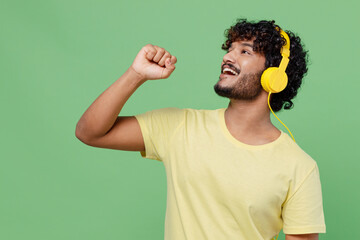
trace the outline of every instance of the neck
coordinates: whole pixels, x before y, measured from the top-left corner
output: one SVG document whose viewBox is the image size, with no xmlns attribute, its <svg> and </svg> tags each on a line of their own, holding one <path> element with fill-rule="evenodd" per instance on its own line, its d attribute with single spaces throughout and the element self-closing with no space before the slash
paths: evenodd
<svg viewBox="0 0 360 240">
<path fill-rule="evenodd" d="M 271 123 L 270 116 L 270 110 L 267 103 L 268 93 L 263 90 L 260 95 L 256 99 L 252 100 L 241 100 L 231 99 L 225 113 L 226 122 L 231 129 L 240 134 L 249 135 L 255 135 L 260 134 L 266 132 L 273 131 L 279 132 L 275 126 Z"/>
</svg>

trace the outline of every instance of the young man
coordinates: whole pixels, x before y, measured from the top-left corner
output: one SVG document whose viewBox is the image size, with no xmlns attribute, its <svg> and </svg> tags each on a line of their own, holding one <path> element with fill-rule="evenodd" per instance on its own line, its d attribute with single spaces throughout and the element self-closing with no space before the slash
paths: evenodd
<svg viewBox="0 0 360 240">
<path fill-rule="evenodd" d="M 142 157 L 162 161 L 166 169 L 168 192 L 165 225 L 165 240 L 222 240 L 243 239 L 249 240 L 262 239 L 269 240 L 278 234 L 282 228 L 287 240 L 318 239 L 318 233 L 326 233 L 326 228 L 324 218 L 319 170 L 316 162 L 306 153 L 284 132 L 276 128 L 270 121 L 270 112 L 267 102 L 268 94 L 262 87 L 260 80 L 263 71 L 269 67 L 278 66 L 282 58 L 280 52 L 286 41 L 280 34 L 278 26 L 272 21 L 249 22 L 244 19 L 238 19 L 237 23 L 226 31 L 227 40 L 221 47 L 228 52 L 222 58 L 220 79 L 213 88 L 218 95 L 230 99 L 228 107 L 212 110 L 182 109 L 171 107 L 149 111 L 135 116 L 117 116 L 125 103 L 138 87 L 148 80 L 163 79 L 168 78 L 174 70 L 177 59 L 164 49 L 154 45 L 148 44 L 142 48 L 129 68 L 122 76 L 96 99 L 79 120 L 76 129 L 77 138 L 91 146 L 132 151 L 140 151 Z M 286 70 L 288 77 L 288 84 L 283 91 L 271 95 L 270 103 L 273 110 L 289 109 L 293 106 L 291 99 L 296 96 L 303 77 L 307 72 L 306 55 L 299 38 L 287 30 L 290 40 L 290 60 Z"/>
</svg>

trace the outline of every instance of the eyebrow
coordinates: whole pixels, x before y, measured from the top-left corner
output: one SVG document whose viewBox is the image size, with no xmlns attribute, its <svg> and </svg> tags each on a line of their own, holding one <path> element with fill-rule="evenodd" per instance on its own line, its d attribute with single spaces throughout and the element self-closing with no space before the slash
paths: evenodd
<svg viewBox="0 0 360 240">
<path fill-rule="evenodd" d="M 253 50 L 253 45 L 249 43 L 240 43 L 239 45 L 247 46 L 252 48 Z M 233 47 L 233 45 L 231 42 L 229 49 Z"/>
<path fill-rule="evenodd" d="M 248 46 L 252 48 L 253 48 L 253 45 L 248 43 L 241 43 L 240 45 Z"/>
</svg>

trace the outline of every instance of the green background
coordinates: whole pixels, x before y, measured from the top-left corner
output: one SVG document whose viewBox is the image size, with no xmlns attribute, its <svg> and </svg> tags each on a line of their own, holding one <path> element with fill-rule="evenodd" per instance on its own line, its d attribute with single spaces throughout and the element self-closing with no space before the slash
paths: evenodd
<svg viewBox="0 0 360 240">
<path fill-rule="evenodd" d="M 358 149 L 359 119 L 358 80 L 359 58 L 359 4 L 354 1 L 206 1 L 114 1 L 53 1 L 18 1 L 2 0 L 0 7 L 0 49 L 1 105 L 0 228 L 0 240 L 34 240 L 163 239 L 166 198 L 166 174 L 162 162 L 141 158 L 140 153 L 90 147 L 75 138 L 75 127 L 82 114 L 98 96 L 122 75 L 131 64 L 140 49 L 149 43 L 163 47 L 178 58 L 175 72 L 168 79 L 145 82 L 130 98 L 119 115 L 129 116 L 164 107 L 211 109 L 227 107 L 228 99 L 217 96 L 212 88 L 219 78 L 223 51 L 221 45 L 225 39 L 223 32 L 241 16 L 252 20 L 273 19 L 285 30 L 291 30 L 299 34 L 309 52 L 309 71 L 290 111 L 284 110 L 278 113 L 279 118 L 290 128 L 298 144 L 319 163 L 327 234 L 320 234 L 320 239 L 355 239 L 360 221 L 359 164 L 360 157 Z M 288 131 L 271 115 L 274 124 L 283 131 Z M 285 239 L 282 231 L 278 239 Z"/>
</svg>

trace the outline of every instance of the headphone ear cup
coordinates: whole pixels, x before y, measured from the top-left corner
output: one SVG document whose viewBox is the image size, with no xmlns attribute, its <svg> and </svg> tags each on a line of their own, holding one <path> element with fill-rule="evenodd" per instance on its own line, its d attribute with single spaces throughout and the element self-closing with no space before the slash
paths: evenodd
<svg viewBox="0 0 360 240">
<path fill-rule="evenodd" d="M 266 92 L 270 92 L 271 91 L 270 86 L 270 81 L 272 73 L 278 68 L 275 67 L 271 67 L 267 68 L 262 74 L 261 79 L 261 84 L 263 88 Z"/>
<path fill-rule="evenodd" d="M 286 73 L 281 71 L 278 67 L 271 67 L 266 69 L 263 73 L 261 77 L 261 84 L 262 86 L 266 92 L 277 93 L 282 91 L 286 87 L 288 82 L 288 78 Z"/>
<path fill-rule="evenodd" d="M 261 78 L 261 84 L 263 88 L 266 92 L 270 92 L 269 85 L 268 87 L 269 81 L 269 77 L 271 74 L 271 68 L 268 68 L 262 73 Z"/>
</svg>

